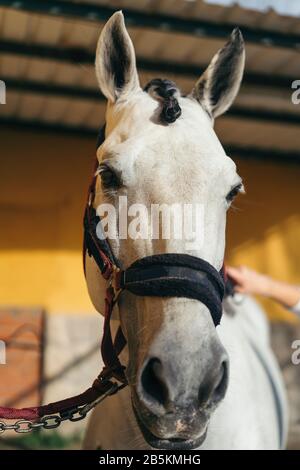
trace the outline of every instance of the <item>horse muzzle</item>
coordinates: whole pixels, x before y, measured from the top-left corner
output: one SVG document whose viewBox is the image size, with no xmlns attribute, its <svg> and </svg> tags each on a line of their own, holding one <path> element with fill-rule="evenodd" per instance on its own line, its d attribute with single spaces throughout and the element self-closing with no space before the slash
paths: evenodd
<svg viewBox="0 0 300 470">
<path fill-rule="evenodd" d="M 200 350 L 195 350 L 190 365 L 187 364 L 183 354 L 176 356 L 175 343 L 170 342 L 167 349 L 163 340 L 158 341 L 151 346 L 146 357 L 138 370 L 135 381 L 132 387 L 132 402 L 137 421 L 145 439 L 152 447 L 163 448 L 197 448 L 205 439 L 208 423 L 211 415 L 225 395 L 228 386 L 229 364 L 227 353 L 221 344 L 212 339 L 205 358 Z"/>
<path fill-rule="evenodd" d="M 198 448 L 205 440 L 207 432 L 209 419 L 207 415 L 191 407 L 176 413 L 169 413 L 164 416 L 159 417 L 155 416 L 142 406 L 136 405 L 133 397 L 133 409 L 137 423 L 146 442 L 152 447 L 157 449 L 172 450 L 189 450 Z"/>
</svg>

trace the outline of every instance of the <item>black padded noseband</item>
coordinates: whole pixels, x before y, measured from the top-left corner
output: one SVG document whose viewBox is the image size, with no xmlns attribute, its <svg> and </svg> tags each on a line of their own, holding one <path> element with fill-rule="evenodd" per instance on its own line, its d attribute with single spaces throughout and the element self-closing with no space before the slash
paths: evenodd
<svg viewBox="0 0 300 470">
<path fill-rule="evenodd" d="M 185 254 L 164 253 L 150 256 L 142 258 L 136 261 L 128 268 L 122 272 L 120 279 L 120 288 L 125 289 L 136 295 L 143 296 L 182 297 L 198 300 L 202 302 L 209 310 L 215 325 L 219 325 L 222 314 L 222 301 L 224 293 L 224 281 L 222 273 L 220 273 L 211 265 L 206 261 L 200 258 Z"/>
</svg>

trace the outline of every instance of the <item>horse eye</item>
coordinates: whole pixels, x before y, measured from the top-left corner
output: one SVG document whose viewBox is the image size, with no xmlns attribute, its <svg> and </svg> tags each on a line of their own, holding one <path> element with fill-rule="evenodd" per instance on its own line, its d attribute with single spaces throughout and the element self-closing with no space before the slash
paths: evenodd
<svg viewBox="0 0 300 470">
<path fill-rule="evenodd" d="M 98 169 L 98 174 L 100 175 L 103 188 L 108 189 L 115 189 L 119 187 L 120 185 L 120 180 L 118 176 L 114 170 L 106 164 L 101 164 Z"/>
<path fill-rule="evenodd" d="M 233 200 L 241 190 L 242 188 L 242 183 L 239 183 L 237 186 L 233 187 L 229 193 L 227 194 L 226 199 L 228 203 L 232 202 Z"/>
</svg>

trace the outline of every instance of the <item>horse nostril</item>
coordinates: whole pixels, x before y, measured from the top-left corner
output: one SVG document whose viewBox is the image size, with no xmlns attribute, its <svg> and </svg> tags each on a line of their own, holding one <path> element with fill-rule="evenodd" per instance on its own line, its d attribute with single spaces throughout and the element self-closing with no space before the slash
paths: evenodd
<svg viewBox="0 0 300 470">
<path fill-rule="evenodd" d="M 168 390 L 166 385 L 163 379 L 163 367 L 161 361 L 157 358 L 152 358 L 148 360 L 148 361 L 143 370 L 141 377 L 141 383 L 144 395 L 147 401 L 153 404 L 165 405 L 167 401 L 168 397 Z"/>
<path fill-rule="evenodd" d="M 228 361 L 224 360 L 221 365 L 221 367 L 218 380 L 212 394 L 212 400 L 213 402 L 217 402 L 224 398 L 228 383 Z"/>
<path fill-rule="evenodd" d="M 200 407 L 209 404 L 215 404 L 219 402 L 225 395 L 227 387 L 228 381 L 228 362 L 225 358 L 221 363 L 218 375 L 219 376 L 213 375 L 210 373 L 206 379 L 201 382 L 200 387 L 198 393 L 198 403 Z"/>
</svg>

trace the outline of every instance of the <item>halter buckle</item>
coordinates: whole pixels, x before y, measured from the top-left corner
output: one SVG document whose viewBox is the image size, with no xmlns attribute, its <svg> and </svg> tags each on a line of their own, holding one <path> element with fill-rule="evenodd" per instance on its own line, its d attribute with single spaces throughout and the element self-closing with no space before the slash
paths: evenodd
<svg viewBox="0 0 300 470">
<path fill-rule="evenodd" d="M 119 273 L 121 272 L 120 268 L 115 265 L 112 265 L 112 272 L 109 279 L 108 284 L 108 288 L 112 289 L 112 300 L 114 304 L 117 300 L 122 290 L 120 286 L 119 279 Z"/>
</svg>

